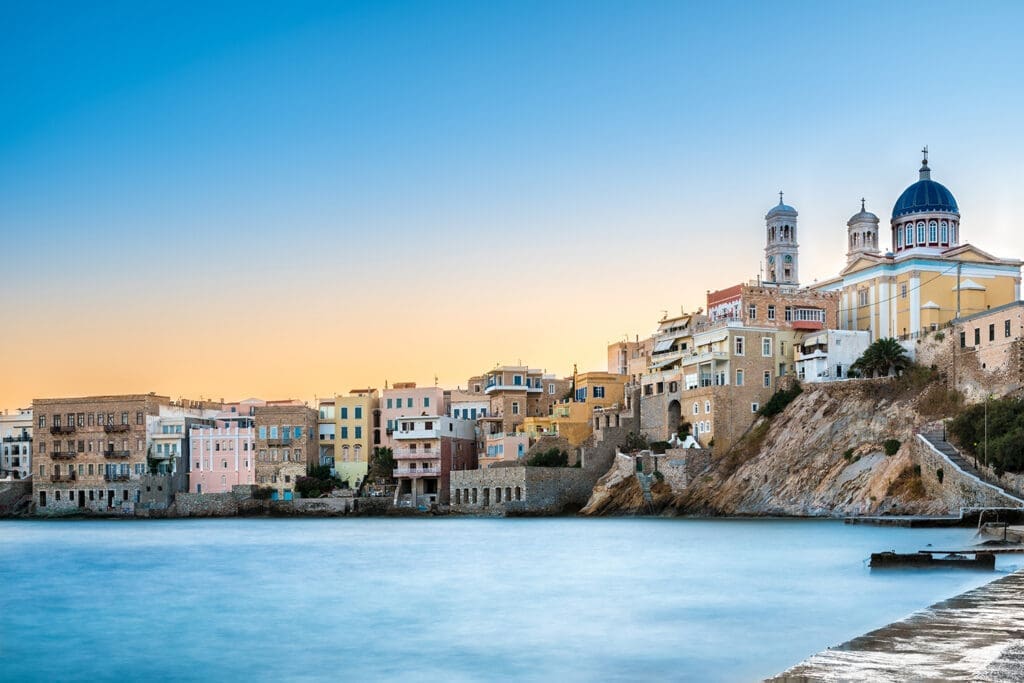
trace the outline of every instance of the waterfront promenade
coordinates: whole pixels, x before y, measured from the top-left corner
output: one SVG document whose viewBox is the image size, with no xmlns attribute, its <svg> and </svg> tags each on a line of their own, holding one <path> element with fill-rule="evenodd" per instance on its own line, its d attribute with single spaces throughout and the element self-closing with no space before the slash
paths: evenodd
<svg viewBox="0 0 1024 683">
<path fill-rule="evenodd" d="M 1024 569 L 948 600 L 938 603 L 907 618 L 861 636 L 815 655 L 770 680 L 774 682 L 823 681 L 953 681 L 1024 682 Z"/>
</svg>

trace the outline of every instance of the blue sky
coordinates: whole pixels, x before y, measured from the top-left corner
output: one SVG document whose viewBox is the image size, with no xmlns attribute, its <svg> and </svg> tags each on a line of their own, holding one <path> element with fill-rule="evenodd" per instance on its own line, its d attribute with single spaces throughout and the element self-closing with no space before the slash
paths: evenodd
<svg viewBox="0 0 1024 683">
<path fill-rule="evenodd" d="M 326 331 L 364 324 L 385 335 L 399 333 L 403 323 L 473 333 L 485 315 L 499 314 L 567 329 L 565 340 L 487 338 L 480 356 L 425 371 L 411 361 L 407 373 L 457 382 L 482 361 L 517 358 L 567 371 L 572 362 L 601 366 L 606 341 L 651 328 L 660 311 L 701 306 L 705 292 L 758 274 L 763 216 L 781 188 L 800 211 L 802 280 L 832 276 L 844 261 L 846 221 L 864 196 L 885 225 L 897 195 L 915 179 L 921 145 L 930 145 L 934 178 L 950 187 L 961 206 L 964 238 L 1002 256 L 1024 255 L 1015 212 L 1020 169 L 1024 6 L 1018 3 L 375 2 L 371 3 L 111 3 L 98 8 L 76 3 L 6 3 L 0 14 L 0 227 L 9 257 L 8 300 L 47 293 L 34 309 L 39 334 L 58 330 L 57 301 L 68 288 L 97 301 L 123 300 L 148 325 L 146 310 L 223 300 L 223 290 L 243 286 L 249 298 L 319 319 Z M 91 322 L 99 330 L 116 309 L 98 303 Z M 32 341 L 27 337 L 0 342 L 0 352 L 17 353 Z M 335 372 L 370 381 L 338 364 Z M 226 324 L 245 323 L 241 309 Z"/>
</svg>

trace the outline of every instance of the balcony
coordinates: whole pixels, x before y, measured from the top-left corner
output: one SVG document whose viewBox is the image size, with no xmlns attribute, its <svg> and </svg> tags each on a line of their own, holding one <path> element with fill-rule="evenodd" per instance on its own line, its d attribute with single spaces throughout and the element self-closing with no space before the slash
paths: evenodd
<svg viewBox="0 0 1024 683">
<path fill-rule="evenodd" d="M 529 393 L 539 393 L 543 392 L 543 387 L 539 386 L 532 386 L 524 384 L 505 384 L 494 382 L 496 383 L 490 383 L 485 387 L 484 394 L 490 394 L 496 391 L 525 391 Z"/>
<path fill-rule="evenodd" d="M 15 436 L 3 437 L 3 443 L 24 442 L 32 442 L 32 437 L 26 434 Z"/>
<path fill-rule="evenodd" d="M 110 459 L 126 459 L 130 457 L 130 451 L 126 450 L 106 450 L 102 452 L 104 457 Z"/>
<path fill-rule="evenodd" d="M 50 428 L 50 433 L 54 435 L 69 434 L 75 433 L 76 429 L 74 425 L 69 425 L 67 426 L 54 426 Z"/>
<path fill-rule="evenodd" d="M 130 480 L 130 475 L 127 473 L 106 473 L 104 476 L 105 481 L 110 482 L 125 482 Z"/>
<path fill-rule="evenodd" d="M 395 460 L 404 459 L 434 459 L 440 457 L 440 452 L 432 450 L 394 449 L 393 452 L 393 456 Z"/>
<path fill-rule="evenodd" d="M 400 440 L 422 440 L 439 439 L 441 436 L 441 429 L 413 429 L 411 430 L 396 430 L 392 435 L 393 439 Z"/>
<path fill-rule="evenodd" d="M 72 472 L 64 474 L 54 474 L 50 476 L 50 481 L 56 483 L 67 482 L 71 482 L 76 480 L 75 472 Z"/>
<path fill-rule="evenodd" d="M 75 458 L 77 454 L 75 451 L 54 451 L 50 457 L 55 460 L 70 460 Z"/>
<path fill-rule="evenodd" d="M 115 433 L 126 432 L 130 431 L 130 425 L 126 424 L 116 424 L 114 425 L 108 424 L 103 426 L 106 433 Z"/>
<path fill-rule="evenodd" d="M 271 437 L 266 440 L 268 447 L 281 447 L 290 446 L 293 441 L 291 437 Z"/>
<path fill-rule="evenodd" d="M 440 476 L 441 472 L 441 467 L 430 467 L 428 468 L 396 468 L 394 471 L 394 477 L 418 477 L 429 476 L 433 477 Z"/>
</svg>

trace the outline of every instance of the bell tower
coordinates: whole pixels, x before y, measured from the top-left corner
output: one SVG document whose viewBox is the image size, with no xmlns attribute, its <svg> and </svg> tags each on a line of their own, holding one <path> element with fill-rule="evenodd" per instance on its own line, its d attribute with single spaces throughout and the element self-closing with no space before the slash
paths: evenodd
<svg viewBox="0 0 1024 683">
<path fill-rule="evenodd" d="M 852 216 L 848 222 L 848 250 L 847 255 L 848 263 L 852 263 L 862 254 L 878 255 L 880 253 L 878 241 L 879 237 L 879 218 L 873 213 L 866 211 L 865 204 L 865 199 L 861 198 L 861 211 Z"/>
<path fill-rule="evenodd" d="M 797 227 L 798 212 L 794 208 L 783 203 L 783 193 L 779 191 L 779 204 L 771 209 L 765 216 L 766 224 L 766 276 L 763 284 L 792 287 L 799 287 Z"/>
</svg>

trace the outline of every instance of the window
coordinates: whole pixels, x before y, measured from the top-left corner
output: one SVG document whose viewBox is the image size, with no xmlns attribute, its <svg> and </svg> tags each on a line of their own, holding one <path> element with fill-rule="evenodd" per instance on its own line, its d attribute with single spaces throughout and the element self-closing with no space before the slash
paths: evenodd
<svg viewBox="0 0 1024 683">
<path fill-rule="evenodd" d="M 903 243 L 903 235 L 902 230 L 896 229 L 896 236 L 897 248 L 902 247 Z"/>
<path fill-rule="evenodd" d="M 136 415 L 136 424 L 139 425 L 143 425 L 144 423 L 144 414 L 142 411 L 138 411 Z"/>
<path fill-rule="evenodd" d="M 413 398 L 409 396 L 406 400 L 406 407 L 411 408 L 413 407 Z"/>
<path fill-rule="evenodd" d="M 766 357 L 770 357 L 772 354 L 772 340 L 770 337 L 762 338 L 762 356 Z"/>
<path fill-rule="evenodd" d="M 551 395 L 555 394 L 556 390 L 556 385 L 553 383 L 549 383 L 548 388 L 548 393 Z"/>
<path fill-rule="evenodd" d="M 392 408 L 392 399 L 390 398 L 388 398 L 386 402 L 386 406 L 389 410 L 390 409 Z"/>
<path fill-rule="evenodd" d="M 705 414 L 709 414 L 711 411 L 711 406 L 710 401 L 706 400 L 704 404 L 704 410 Z"/>
<path fill-rule="evenodd" d="M 340 438 L 343 439 L 348 439 L 348 427 L 346 426 L 342 426 L 341 429 L 341 434 Z"/>
<path fill-rule="evenodd" d="M 1004 320 L 1004 337 L 1011 337 L 1011 325 L 1010 320 Z"/>
<path fill-rule="evenodd" d="M 913 229 L 912 224 L 907 223 L 905 229 L 905 244 L 909 247 L 913 245 Z"/>
<path fill-rule="evenodd" d="M 965 348 L 966 344 L 965 336 L 965 332 L 961 331 L 959 337 L 960 335 L 960 346 L 961 348 Z"/>
<path fill-rule="evenodd" d="M 340 418 L 343 419 L 348 419 L 348 409 L 345 405 L 340 408 Z"/>
<path fill-rule="evenodd" d="M 756 304 L 750 304 L 748 308 L 748 317 L 752 320 L 756 320 L 757 316 L 757 308 Z"/>
<path fill-rule="evenodd" d="M 513 416 L 514 415 L 518 415 L 520 412 L 520 407 L 519 402 L 518 402 L 513 401 L 511 407 Z"/>
<path fill-rule="evenodd" d="M 293 433 L 295 439 L 301 439 L 302 437 L 302 428 L 300 427 L 294 427 Z"/>
<path fill-rule="evenodd" d="M 699 413 L 699 404 L 695 401 L 692 406 L 692 411 L 693 415 L 698 415 Z"/>
<path fill-rule="evenodd" d="M 766 388 L 770 388 L 771 384 L 771 372 L 766 370 L 763 374 L 763 386 Z"/>
<path fill-rule="evenodd" d="M 741 356 L 744 355 L 744 337 L 740 336 L 736 336 L 734 340 L 735 355 Z"/>
<path fill-rule="evenodd" d="M 425 408 L 430 406 L 430 398 L 425 396 L 423 399 L 423 407 L 425 407 Z"/>
<path fill-rule="evenodd" d="M 994 323 L 989 325 L 989 331 L 988 329 L 989 335 L 989 341 L 994 341 L 995 339 L 995 327 Z"/>
<path fill-rule="evenodd" d="M 974 333 L 974 345 L 976 346 L 980 345 L 980 328 L 975 328 Z"/>
<path fill-rule="evenodd" d="M 736 369 L 736 377 L 735 382 L 736 386 L 743 386 L 744 382 L 744 371 L 741 369 Z"/>
<path fill-rule="evenodd" d="M 757 413 L 759 409 L 759 404 L 755 402 L 751 403 L 751 412 L 753 413 Z"/>
<path fill-rule="evenodd" d="M 906 283 L 904 283 L 900 285 L 900 296 L 903 300 L 907 298 L 908 291 L 908 287 Z"/>
<path fill-rule="evenodd" d="M 770 304 L 767 308 L 767 320 L 775 320 L 776 318 L 775 306 Z"/>
<path fill-rule="evenodd" d="M 937 222 L 933 220 L 929 224 L 929 242 L 934 243 L 938 241 L 938 226 Z"/>
<path fill-rule="evenodd" d="M 46 427 L 46 416 L 44 415 L 40 415 L 38 419 L 38 425 L 40 429 L 45 429 Z"/>
<path fill-rule="evenodd" d="M 354 418 L 357 419 L 361 419 L 362 417 L 362 407 L 360 406 L 355 406 L 354 409 Z"/>
<path fill-rule="evenodd" d="M 514 375 L 513 378 L 513 384 L 514 386 L 518 386 L 522 385 L 522 376 L 520 375 Z"/>
<path fill-rule="evenodd" d="M 784 318 L 787 322 L 792 320 L 792 307 L 788 306 L 784 308 Z"/>
<path fill-rule="evenodd" d="M 917 223 L 917 244 L 922 246 L 925 242 L 925 223 L 922 221 Z"/>
<path fill-rule="evenodd" d="M 356 426 L 355 429 L 355 438 L 358 439 L 362 438 L 362 427 L 360 426 Z"/>
<path fill-rule="evenodd" d="M 266 439 L 267 437 L 267 430 L 266 426 L 260 426 L 258 432 L 258 438 L 262 439 Z"/>
<path fill-rule="evenodd" d="M 270 429 L 270 438 L 274 439 L 278 438 L 278 433 L 279 429 L 278 426 L 271 426 Z"/>
<path fill-rule="evenodd" d="M 121 424 L 124 425 L 128 425 L 129 423 L 129 413 L 127 412 L 122 412 L 121 415 Z"/>
</svg>

